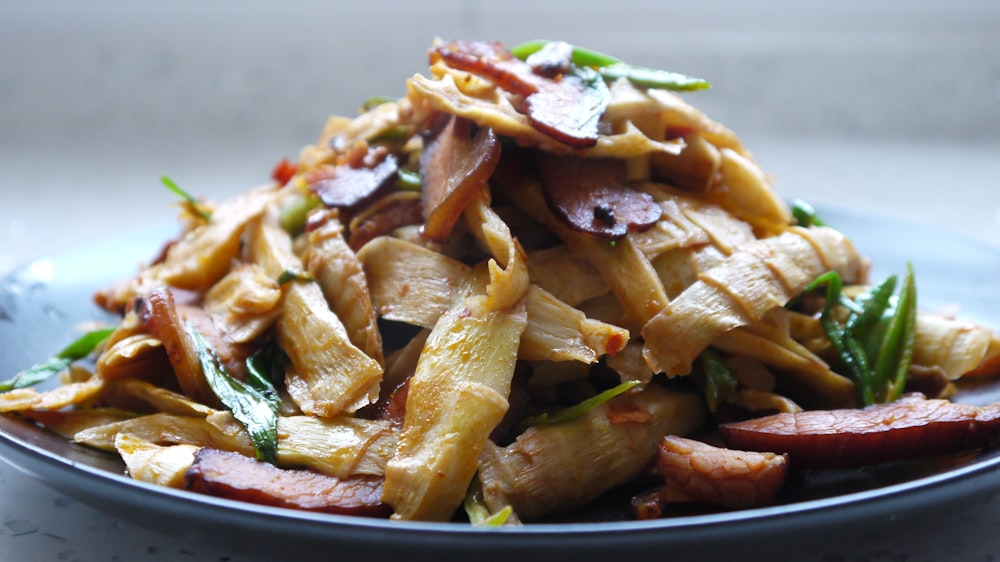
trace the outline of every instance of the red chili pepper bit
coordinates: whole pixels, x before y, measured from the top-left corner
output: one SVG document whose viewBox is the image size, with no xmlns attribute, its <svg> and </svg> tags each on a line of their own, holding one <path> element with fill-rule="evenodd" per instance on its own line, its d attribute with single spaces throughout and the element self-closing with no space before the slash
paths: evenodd
<svg viewBox="0 0 1000 562">
<path fill-rule="evenodd" d="M 619 334 L 615 333 L 610 336 L 607 341 L 606 346 L 606 350 L 609 355 L 615 355 L 624 348 L 625 344 L 624 338 Z"/>
<path fill-rule="evenodd" d="M 297 166 L 286 158 L 277 163 L 271 172 L 271 176 L 278 184 L 283 186 L 287 184 L 297 172 Z"/>
</svg>

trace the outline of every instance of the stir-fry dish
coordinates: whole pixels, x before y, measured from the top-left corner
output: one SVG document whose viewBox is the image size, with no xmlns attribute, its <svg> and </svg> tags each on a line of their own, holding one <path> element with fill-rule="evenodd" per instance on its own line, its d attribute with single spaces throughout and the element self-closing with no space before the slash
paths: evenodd
<svg viewBox="0 0 1000 562">
<path fill-rule="evenodd" d="M 167 177 L 162 182 L 181 197 L 181 233 L 131 278 L 96 292 L 96 303 L 121 318 L 115 326 L 89 332 L 50 359 L 0 383 L 0 411 L 22 416 L 79 444 L 119 455 L 132 479 L 273 506 L 392 519 L 515 525 L 572 516 L 614 490 L 630 489 L 623 511 L 641 519 L 666 516 L 674 503 L 740 510 L 780 502 L 791 475 L 815 470 L 842 470 L 990 447 L 1000 433 L 1000 405 L 972 406 L 950 401 L 959 378 L 1000 375 L 1000 334 L 987 327 L 918 308 L 918 277 L 912 266 L 885 279 L 869 279 L 870 262 L 850 240 L 804 203 L 788 205 L 735 134 L 685 101 L 709 84 L 701 79 L 632 65 L 607 55 L 558 41 L 535 41 L 508 48 L 496 42 L 436 41 L 429 50 L 430 71 L 407 79 L 404 98 L 368 100 L 355 118 L 330 117 L 317 142 L 274 167 L 272 182 L 217 204 L 197 199 Z M 61 384 L 35 388 L 54 374 Z"/>
</svg>

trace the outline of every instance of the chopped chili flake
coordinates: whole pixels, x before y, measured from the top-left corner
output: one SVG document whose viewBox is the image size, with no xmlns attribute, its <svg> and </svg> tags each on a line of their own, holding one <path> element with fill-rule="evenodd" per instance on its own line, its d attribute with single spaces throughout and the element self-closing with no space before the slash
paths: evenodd
<svg viewBox="0 0 1000 562">
<path fill-rule="evenodd" d="M 615 355 L 624 348 L 626 342 L 622 335 L 617 333 L 611 335 L 608 339 L 606 345 L 606 350 L 609 355 Z"/>
<path fill-rule="evenodd" d="M 282 186 L 287 184 L 297 172 L 297 166 L 286 158 L 277 163 L 273 169 L 271 175 L 272 179 Z"/>
<path fill-rule="evenodd" d="M 607 412 L 607 418 L 611 424 L 618 425 L 631 423 L 646 424 L 653 422 L 652 414 L 645 408 L 633 404 L 617 403 L 610 403 Z"/>
</svg>

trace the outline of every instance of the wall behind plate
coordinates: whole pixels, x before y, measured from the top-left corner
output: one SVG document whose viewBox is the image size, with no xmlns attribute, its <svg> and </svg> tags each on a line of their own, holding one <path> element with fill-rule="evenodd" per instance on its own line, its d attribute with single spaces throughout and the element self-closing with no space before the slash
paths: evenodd
<svg viewBox="0 0 1000 562">
<path fill-rule="evenodd" d="M 677 70 L 711 79 L 716 89 L 694 99 L 708 111 L 744 133 L 885 137 L 931 136 L 958 139 L 1000 138 L 1000 3 L 990 0 L 912 1 L 902 0 L 829 2 L 702 0 L 697 2 L 631 1 L 602 2 L 505 0 L 501 2 L 429 0 L 418 2 L 209 2 L 184 0 L 152 4 L 126 1 L 58 2 L 42 1 L 0 7 L 0 120 L 3 142 L 37 142 L 55 136 L 86 142 L 110 140 L 138 131 L 180 140 L 207 135 L 254 141 L 257 134 L 296 143 L 315 133 L 325 114 L 352 112 L 364 97 L 375 93 L 402 95 L 404 78 L 425 68 L 425 51 L 434 36 L 499 39 L 511 44 L 530 38 L 559 38 L 604 50 L 637 63 Z"/>
<path fill-rule="evenodd" d="M 558 38 L 608 52 L 631 62 L 702 76 L 714 82 L 712 91 L 690 95 L 690 101 L 741 134 L 753 150 L 760 138 L 840 143 L 949 143 L 971 145 L 1000 144 L 1000 5 L 996 0 L 799 2 L 794 0 L 677 2 L 650 0 L 589 2 L 559 0 L 356 2 L 293 0 L 283 2 L 179 0 L 168 2 L 38 0 L 0 3 L 0 191 L 9 205 L 0 210 L 0 237 L 41 250 L 59 235 L 38 227 L 27 210 L 38 196 L 52 197 L 54 205 L 93 217 L 95 230 L 111 229 L 107 223 L 135 224 L 140 218 L 120 214 L 142 212 L 161 219 L 169 195 L 158 187 L 160 174 L 169 174 L 196 194 L 228 194 L 265 180 L 272 164 L 313 140 L 328 114 L 352 114 L 368 95 L 403 95 L 405 78 L 426 68 L 426 50 L 434 37 L 499 39 L 509 44 L 532 38 Z M 0 262 L 8 269 L 24 252 Z"/>
</svg>

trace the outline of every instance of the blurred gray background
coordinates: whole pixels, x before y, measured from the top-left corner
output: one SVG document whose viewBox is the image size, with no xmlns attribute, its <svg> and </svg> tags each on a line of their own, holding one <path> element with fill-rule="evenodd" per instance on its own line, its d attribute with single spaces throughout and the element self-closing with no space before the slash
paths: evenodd
<svg viewBox="0 0 1000 562">
<path fill-rule="evenodd" d="M 993 0 L 797 2 L 793 0 L 672 2 L 644 0 L 606 2 L 426 0 L 420 2 L 220 1 L 132 2 L 128 0 L 4 2 L 0 13 L 0 271 L 87 238 L 172 220 L 171 197 L 158 181 L 166 173 L 192 193 L 221 198 L 266 180 L 272 164 L 314 140 L 328 114 L 353 114 L 364 98 L 372 94 L 402 95 L 404 78 L 426 69 L 426 50 L 434 37 L 499 39 L 509 44 L 532 38 L 559 38 L 611 53 L 631 62 L 693 74 L 713 81 L 713 90 L 688 96 L 690 101 L 738 132 L 774 178 L 782 195 L 912 217 L 1000 243 L 1000 3 Z"/>
<path fill-rule="evenodd" d="M 156 3 L 110 0 L 84 1 L 0 2 L 0 271 L 85 239 L 172 220 L 171 197 L 158 181 L 166 173 L 192 193 L 221 198 L 266 180 L 272 165 L 314 139 L 328 114 L 353 114 L 363 99 L 372 94 L 402 95 L 406 76 L 426 70 L 426 50 L 434 37 L 498 39 L 510 44 L 533 38 L 559 38 L 611 53 L 631 62 L 688 73 L 712 80 L 712 91 L 690 95 L 689 100 L 738 132 L 776 181 L 781 195 L 917 218 L 1000 244 L 1000 4 L 994 0 L 797 2 L 793 0 L 741 2 L 735 0 L 578 2 L 424 0 L 420 2 L 244 1 L 211 2 L 184 0 Z"/>
<path fill-rule="evenodd" d="M 710 79 L 715 88 L 687 99 L 738 132 L 775 180 L 782 196 L 926 222 L 1000 245 L 1000 1 L 841 0 L 837 2 L 702 0 L 527 1 L 422 0 L 418 2 L 210 1 L 174 0 L 170 2 L 0 0 L 0 271 L 88 240 L 117 236 L 174 220 L 173 197 L 158 181 L 166 173 L 193 194 L 221 199 L 267 180 L 274 163 L 314 141 L 328 114 L 353 114 L 368 95 L 403 95 L 405 78 L 426 69 L 426 50 L 434 37 L 502 40 L 509 44 L 535 38 L 558 38 L 604 51 L 637 64 L 674 70 Z M 5 465 L 0 467 L 0 560 L 55 559 L 112 560 L 237 558 L 149 533 L 60 496 Z M 849 552 L 815 560 L 993 560 L 998 509 L 984 500 L 964 513 L 942 516 L 939 531 L 848 546 Z"/>
</svg>

